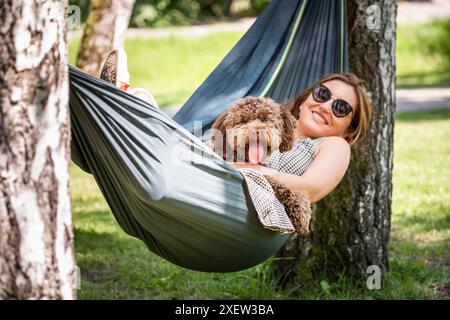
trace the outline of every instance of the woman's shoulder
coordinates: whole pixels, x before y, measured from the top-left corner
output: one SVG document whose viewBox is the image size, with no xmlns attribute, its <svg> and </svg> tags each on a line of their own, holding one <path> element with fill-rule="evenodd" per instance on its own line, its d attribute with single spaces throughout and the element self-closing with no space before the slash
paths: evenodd
<svg viewBox="0 0 450 320">
<path fill-rule="evenodd" d="M 351 151 L 349 143 L 343 138 L 338 136 L 327 136 L 329 137 L 324 137 L 316 139 L 313 140 L 317 141 L 317 145 L 315 149 L 315 156 L 316 156 L 321 152 L 325 150 L 339 154 L 347 155 L 349 156 Z"/>
</svg>

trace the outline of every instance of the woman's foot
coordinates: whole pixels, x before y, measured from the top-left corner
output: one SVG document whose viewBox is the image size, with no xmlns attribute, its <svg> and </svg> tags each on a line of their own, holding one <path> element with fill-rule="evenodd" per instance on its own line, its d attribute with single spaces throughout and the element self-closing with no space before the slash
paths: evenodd
<svg viewBox="0 0 450 320">
<path fill-rule="evenodd" d="M 101 71 L 100 78 L 111 83 L 116 86 L 124 90 L 125 90 L 129 87 L 130 77 L 127 68 L 127 56 L 125 51 L 121 49 L 113 49 L 108 55 L 105 61 Z"/>
<path fill-rule="evenodd" d="M 131 88 L 129 82 L 130 84 L 130 77 L 127 68 L 127 56 L 125 51 L 121 49 L 113 49 L 108 55 L 103 66 L 101 71 L 100 78 L 113 84 L 117 87 L 149 103 L 153 106 L 159 108 L 155 98 L 151 93 L 146 90 L 142 88 Z"/>
</svg>

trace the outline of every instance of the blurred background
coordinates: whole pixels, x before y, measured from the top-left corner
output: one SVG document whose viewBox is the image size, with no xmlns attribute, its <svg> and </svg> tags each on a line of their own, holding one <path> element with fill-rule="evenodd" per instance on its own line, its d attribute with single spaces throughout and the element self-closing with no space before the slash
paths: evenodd
<svg viewBox="0 0 450 320">
<path fill-rule="evenodd" d="M 435 0 L 431 1 L 398 1 L 396 62 L 397 68 L 397 111 L 394 135 L 394 188 L 390 256 L 392 269 L 382 290 L 367 291 L 344 279 L 336 283 L 321 278 L 300 293 L 301 298 L 324 299 L 368 298 L 385 299 L 450 298 L 450 144 L 450 1 Z M 199 299 L 273 299 L 292 298 L 296 288 L 278 289 L 265 263 L 249 270 L 230 274 L 205 274 L 178 268 L 149 252 L 142 243 L 125 235 L 114 220 L 105 201 L 92 178 L 72 165 L 71 195 L 74 218 L 77 263 L 81 270 L 82 282 L 79 298 Z M 124 46 L 127 53 L 132 86 L 145 88 L 154 94 L 162 109 L 170 115 L 174 114 L 247 30 L 270 0 L 152 0 L 148 1 L 136 0 L 133 8 Z M 83 23 L 80 28 L 69 31 L 69 59 L 75 65 L 84 27 Z M 81 7 L 81 22 L 87 21 L 90 0 L 71 0 L 70 4 Z"/>
<path fill-rule="evenodd" d="M 182 104 L 251 25 L 258 14 L 263 10 L 270 0 L 225 0 L 221 1 L 205 0 L 136 0 L 132 10 L 129 27 L 126 33 L 125 48 L 130 57 L 129 66 L 133 85 L 146 88 L 154 94 L 162 107 L 176 107 Z M 398 1 L 397 66 L 397 88 L 449 87 L 450 83 L 450 0 L 436 0 L 432 1 Z M 75 64 L 84 24 L 70 32 L 70 63 Z M 70 4 L 81 7 L 81 22 L 85 23 L 89 9 L 89 0 L 71 0 Z M 400 92 L 400 110 L 404 110 L 403 101 L 408 97 Z M 443 90 L 432 93 L 447 97 L 447 104 L 450 98 Z M 421 92 L 414 92 L 415 96 Z"/>
</svg>

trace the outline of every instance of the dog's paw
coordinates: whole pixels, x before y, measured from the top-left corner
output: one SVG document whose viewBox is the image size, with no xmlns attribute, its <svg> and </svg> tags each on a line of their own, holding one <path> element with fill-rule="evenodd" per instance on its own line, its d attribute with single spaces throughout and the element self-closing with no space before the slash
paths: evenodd
<svg viewBox="0 0 450 320">
<path fill-rule="evenodd" d="M 297 233 L 301 235 L 306 235 L 309 233 L 309 229 L 311 217 L 311 205 L 309 201 L 303 193 L 299 192 L 295 192 L 287 188 L 272 177 L 270 176 L 265 176 L 271 185 L 274 191 L 277 198 L 284 206 L 287 214 Z"/>
</svg>

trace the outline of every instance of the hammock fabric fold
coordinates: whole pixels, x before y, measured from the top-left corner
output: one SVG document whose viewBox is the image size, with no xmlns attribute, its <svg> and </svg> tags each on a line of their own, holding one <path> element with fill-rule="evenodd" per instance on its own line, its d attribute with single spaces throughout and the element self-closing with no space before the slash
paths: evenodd
<svg viewBox="0 0 450 320">
<path fill-rule="evenodd" d="M 208 148 L 202 141 L 208 138 L 207 132 L 215 118 L 237 100 L 248 95 L 270 97 L 280 102 L 291 98 L 326 73 L 347 71 L 345 1 L 278 0 L 271 2 L 249 30 L 172 119 L 155 107 L 73 67 L 69 67 L 72 132 L 72 159 L 79 167 L 93 175 L 119 224 L 127 234 L 142 240 L 152 252 L 180 266 L 195 270 L 213 272 L 226 272 L 242 270 L 257 265 L 272 256 L 287 240 L 288 236 L 264 229 L 258 219 L 241 174 Z"/>
</svg>

